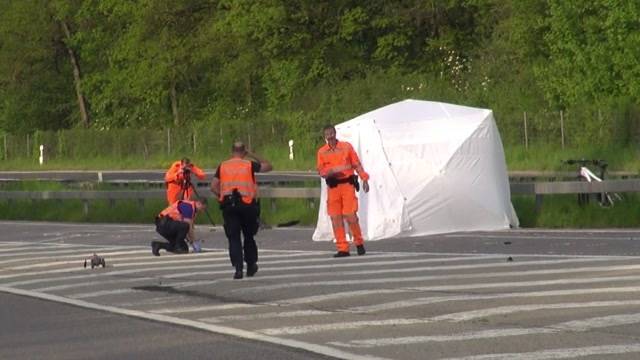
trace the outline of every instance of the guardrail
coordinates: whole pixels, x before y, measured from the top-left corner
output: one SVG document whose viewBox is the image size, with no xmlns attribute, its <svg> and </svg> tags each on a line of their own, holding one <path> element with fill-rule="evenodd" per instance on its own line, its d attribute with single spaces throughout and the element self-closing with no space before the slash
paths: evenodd
<svg viewBox="0 0 640 360">
<path fill-rule="evenodd" d="M 0 181 L 17 181 L 24 180 L 47 181 L 88 182 L 100 182 L 125 185 L 139 183 L 160 185 L 164 184 L 164 171 L 156 170 L 131 170 L 127 171 L 0 171 Z M 577 178 L 577 171 L 508 171 L 509 182 L 564 181 L 570 181 Z M 274 172 L 256 174 L 258 183 L 298 182 L 319 180 L 318 174 L 313 171 L 272 171 Z M 607 179 L 627 179 L 640 178 L 640 174 L 636 172 L 624 171 L 607 171 Z M 211 169 L 205 169 L 206 179 L 211 179 L 215 171 Z M 205 187 L 207 182 L 193 177 L 193 182 Z"/>
<path fill-rule="evenodd" d="M 572 181 L 511 183 L 510 188 L 512 195 L 536 195 L 536 210 L 540 209 L 544 195 L 615 192 L 640 192 L 640 179 L 628 179 L 624 180 L 607 180 L 600 182 Z M 88 191 L 0 191 L 0 199 L 10 200 L 19 199 L 42 200 L 67 200 L 71 199 L 82 200 L 84 204 L 85 213 L 88 213 L 89 206 L 88 201 L 93 200 L 107 199 L 112 205 L 115 200 L 132 199 L 137 199 L 143 207 L 145 199 L 164 199 L 167 193 L 163 190 L 152 189 L 137 191 L 132 190 Z M 261 198 L 292 198 L 309 199 L 313 204 L 320 196 L 320 187 L 283 187 L 259 186 L 259 193 Z M 199 195 L 209 198 L 214 197 L 209 188 L 198 189 Z"/>
<path fill-rule="evenodd" d="M 536 211 L 539 211 L 542 205 L 544 195 L 563 194 L 574 194 L 589 193 L 594 194 L 608 192 L 640 192 L 640 179 L 627 179 L 625 180 L 606 180 L 601 182 L 571 181 L 546 182 L 524 183 L 512 183 L 510 186 L 511 190 L 511 194 L 531 195 L 535 195 L 536 199 Z"/>
<path fill-rule="evenodd" d="M 14 200 L 82 200 L 84 213 L 86 216 L 89 212 L 89 201 L 98 200 L 109 200 L 109 206 L 113 207 L 116 200 L 137 200 L 140 206 L 144 206 L 145 200 L 150 199 L 166 199 L 166 190 L 145 190 L 141 191 L 127 190 L 103 191 L 84 191 L 0 191 L 0 198 L 10 202 Z M 264 187 L 259 187 L 260 198 L 270 199 L 281 198 L 289 198 L 310 199 L 310 206 L 315 207 L 315 202 L 320 196 L 320 188 L 303 188 L 281 187 L 279 188 L 266 186 Z M 208 198 L 213 198 L 214 196 L 209 189 L 198 189 L 198 195 Z M 275 202 L 271 202 L 271 207 L 275 210 Z"/>
</svg>

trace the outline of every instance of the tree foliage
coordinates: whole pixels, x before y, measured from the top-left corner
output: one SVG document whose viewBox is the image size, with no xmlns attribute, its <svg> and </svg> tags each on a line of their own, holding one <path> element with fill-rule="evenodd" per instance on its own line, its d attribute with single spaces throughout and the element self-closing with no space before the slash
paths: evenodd
<svg viewBox="0 0 640 360">
<path fill-rule="evenodd" d="M 0 129 L 10 132 L 68 128 L 83 125 L 77 94 L 80 89 L 87 102 L 93 128 L 102 129 L 126 127 L 149 128 L 203 124 L 232 127 L 244 119 L 266 129 L 289 128 L 298 132 L 407 97 L 420 97 L 494 108 L 504 132 L 517 131 L 519 112 L 536 109 L 547 112 L 570 108 L 622 104 L 635 105 L 640 95 L 640 4 L 631 0 L 589 0 L 578 2 L 555 0 L 407 0 L 403 1 L 303 0 L 3 0 L 0 23 Z M 69 50 L 76 54 L 76 67 L 70 59 Z M 62 23 L 68 26 L 69 34 L 65 34 Z"/>
</svg>

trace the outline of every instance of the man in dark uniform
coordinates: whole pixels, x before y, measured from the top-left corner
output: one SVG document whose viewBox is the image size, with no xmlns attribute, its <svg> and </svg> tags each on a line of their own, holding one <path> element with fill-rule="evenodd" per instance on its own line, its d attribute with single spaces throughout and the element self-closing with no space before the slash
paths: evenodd
<svg viewBox="0 0 640 360">
<path fill-rule="evenodd" d="M 252 277 L 258 270 L 258 251 L 254 236 L 257 232 L 259 209 L 257 203 L 257 185 L 255 179 L 255 172 L 267 172 L 272 170 L 272 166 L 269 162 L 246 150 L 245 145 L 237 140 L 232 147 L 232 157 L 219 165 L 211 185 L 211 190 L 219 200 L 223 216 L 225 233 L 229 242 L 229 254 L 232 265 L 235 269 L 233 279 L 243 279 L 243 259 L 247 264 L 247 276 Z M 241 234 L 244 239 L 244 244 L 241 238 Z"/>
</svg>

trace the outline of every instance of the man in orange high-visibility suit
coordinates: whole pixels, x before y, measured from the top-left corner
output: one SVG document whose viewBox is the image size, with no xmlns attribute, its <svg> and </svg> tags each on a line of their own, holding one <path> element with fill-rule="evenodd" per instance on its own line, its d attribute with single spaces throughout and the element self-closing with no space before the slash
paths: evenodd
<svg viewBox="0 0 640 360">
<path fill-rule="evenodd" d="M 195 218 L 198 212 L 203 210 L 205 205 L 199 201 L 183 200 L 178 200 L 159 213 L 155 220 L 156 224 L 156 231 L 169 242 L 152 241 L 151 245 L 153 255 L 159 256 L 159 250 L 163 249 L 169 252 L 178 253 L 188 253 L 188 247 L 185 241 L 187 235 L 192 242 L 194 239 L 194 224 Z"/>
<path fill-rule="evenodd" d="M 365 251 L 362 234 L 357 215 L 358 205 L 358 200 L 355 193 L 359 186 L 357 178 L 354 174 L 354 169 L 362 179 L 364 192 L 369 192 L 369 176 L 363 168 L 358 156 L 350 143 L 337 140 L 335 126 L 328 125 L 323 128 L 323 134 L 326 144 L 317 151 L 317 168 L 320 175 L 327 182 L 327 210 L 331 220 L 334 235 L 336 242 L 337 252 L 333 257 L 344 257 L 350 255 L 348 242 L 346 240 L 346 232 L 344 226 L 344 219 L 348 224 L 359 255 L 364 255 Z"/>
<path fill-rule="evenodd" d="M 167 189 L 167 199 L 169 206 L 179 200 L 190 199 L 194 190 L 191 181 L 191 174 L 195 174 L 199 179 L 203 180 L 205 177 L 204 171 L 190 162 L 189 158 L 184 158 L 181 160 L 173 163 L 165 174 L 165 182 Z"/>
<path fill-rule="evenodd" d="M 223 216 L 225 233 L 229 243 L 229 254 L 232 265 L 235 269 L 233 279 L 243 279 L 243 259 L 247 266 L 247 277 L 254 276 L 258 269 L 258 251 L 254 236 L 257 232 L 258 228 L 259 205 L 257 203 L 257 186 L 255 178 L 255 172 L 267 172 L 272 170 L 272 166 L 269 162 L 246 150 L 243 142 L 235 141 L 232 147 L 232 157 L 219 165 L 211 185 L 211 191 L 218 197 Z M 241 234 L 244 239 L 242 242 Z"/>
</svg>

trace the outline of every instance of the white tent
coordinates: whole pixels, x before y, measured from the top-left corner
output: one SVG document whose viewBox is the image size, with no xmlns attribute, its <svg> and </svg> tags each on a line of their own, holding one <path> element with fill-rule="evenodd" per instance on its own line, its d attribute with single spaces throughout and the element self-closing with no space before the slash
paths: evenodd
<svg viewBox="0 0 640 360">
<path fill-rule="evenodd" d="M 428 101 L 406 100 L 377 109 L 336 126 L 338 140 L 349 141 L 358 154 L 365 170 L 370 174 L 370 192 L 366 194 L 361 190 L 358 194 L 360 223 L 365 239 L 369 240 L 464 231 L 507 229 L 518 226 L 518 219 L 511 203 L 509 184 L 501 139 L 491 110 Z M 326 213 L 326 185 L 321 181 L 322 188 L 318 222 L 312 240 L 333 240 L 330 218 Z"/>
</svg>

